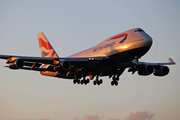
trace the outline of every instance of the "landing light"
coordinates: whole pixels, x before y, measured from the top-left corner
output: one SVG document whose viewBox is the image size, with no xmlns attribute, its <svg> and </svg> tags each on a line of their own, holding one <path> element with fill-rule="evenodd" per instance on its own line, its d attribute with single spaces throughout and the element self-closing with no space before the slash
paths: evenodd
<svg viewBox="0 0 180 120">
<path fill-rule="evenodd" d="M 129 46 L 125 45 L 120 48 L 124 49 L 129 48 L 127 47 Z"/>
</svg>

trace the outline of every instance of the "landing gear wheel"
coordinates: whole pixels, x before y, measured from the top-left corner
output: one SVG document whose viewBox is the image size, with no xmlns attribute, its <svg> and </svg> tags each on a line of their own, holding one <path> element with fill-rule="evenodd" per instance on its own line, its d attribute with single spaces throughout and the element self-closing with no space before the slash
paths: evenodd
<svg viewBox="0 0 180 120">
<path fill-rule="evenodd" d="M 103 83 L 103 80 L 101 78 L 99 81 L 99 76 L 96 76 L 96 80 L 93 81 L 94 86 L 95 85 L 99 85 Z M 88 79 L 88 81 L 89 81 L 89 80 Z"/>
<path fill-rule="evenodd" d="M 118 85 L 118 81 L 111 81 L 111 85 L 114 86 L 114 85 L 117 86 Z"/>
<path fill-rule="evenodd" d="M 84 83 L 84 80 L 82 80 L 80 81 L 81 85 Z"/>
<path fill-rule="evenodd" d="M 80 84 L 80 80 L 77 80 L 77 84 Z"/>
<path fill-rule="evenodd" d="M 100 84 L 104 83 L 103 82 L 102 78 L 101 80 L 100 78 Z"/>
<path fill-rule="evenodd" d="M 112 87 L 115 83 L 114 81 L 111 81 L 111 82 Z"/>
<path fill-rule="evenodd" d="M 96 85 L 96 80 L 92 83 L 95 85 Z"/>
<path fill-rule="evenodd" d="M 87 85 L 88 83 L 88 81 L 86 80 L 84 80 L 84 84 Z"/>
<path fill-rule="evenodd" d="M 73 80 L 73 83 L 76 84 L 76 80 Z"/>
<path fill-rule="evenodd" d="M 118 82 L 116 80 L 115 83 L 116 87 L 118 84 Z"/>
<path fill-rule="evenodd" d="M 99 80 L 97 83 L 97 85 L 100 85 L 101 84 Z"/>
<path fill-rule="evenodd" d="M 85 81 L 88 83 L 91 81 L 88 79 Z"/>
</svg>

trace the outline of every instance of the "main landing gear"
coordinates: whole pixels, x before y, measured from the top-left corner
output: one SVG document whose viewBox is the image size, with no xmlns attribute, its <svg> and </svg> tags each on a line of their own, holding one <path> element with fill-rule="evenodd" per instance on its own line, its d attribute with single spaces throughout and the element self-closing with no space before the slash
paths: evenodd
<svg viewBox="0 0 180 120">
<path fill-rule="evenodd" d="M 90 83 L 90 79 L 85 79 L 85 75 L 82 80 L 78 80 L 80 79 L 76 76 L 78 75 L 74 75 L 74 78 L 73 83 L 75 84 L 79 84 L 84 85 L 82 84 L 88 85 L 86 84 Z M 99 76 L 96 76 L 96 80 L 93 81 L 94 86 L 95 85 L 99 85 L 103 83 L 103 81 L 101 78 L 99 81 Z"/>
<path fill-rule="evenodd" d="M 90 79 L 85 79 L 85 75 L 82 80 L 79 80 L 79 79 L 76 74 L 74 77 L 73 83 L 75 84 L 79 84 L 84 85 L 82 84 L 87 85 L 89 82 L 90 84 Z M 119 76 L 120 75 L 113 75 L 111 83 L 112 86 L 118 86 Z M 96 78 L 93 82 L 94 85 L 100 85 L 104 82 L 103 81 L 101 78 L 99 81 L 99 76 L 96 76 Z"/>
<path fill-rule="evenodd" d="M 76 84 L 80 84 L 80 80 L 78 79 L 74 79 L 73 82 L 74 84 L 78 83 Z"/>
<path fill-rule="evenodd" d="M 76 84 L 77 83 L 78 84 L 82 84 L 80 85 L 84 84 L 86 85 L 91 81 L 89 79 L 85 79 L 85 77 L 83 77 L 83 80 L 79 80 L 77 77 L 77 75 L 75 75 L 74 78 L 73 83 Z"/>
<path fill-rule="evenodd" d="M 81 85 L 83 84 L 87 85 L 90 81 L 89 79 L 85 79 L 80 81 Z"/>
<path fill-rule="evenodd" d="M 93 84 L 96 85 L 96 84 L 99 85 L 103 83 L 103 80 L 101 78 L 99 81 L 99 76 L 96 76 L 96 80 L 94 80 Z"/>
</svg>

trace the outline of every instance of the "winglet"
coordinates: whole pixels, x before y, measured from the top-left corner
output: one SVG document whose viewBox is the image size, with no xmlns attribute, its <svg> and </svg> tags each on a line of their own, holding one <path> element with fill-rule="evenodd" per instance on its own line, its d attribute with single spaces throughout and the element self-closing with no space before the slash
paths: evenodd
<svg viewBox="0 0 180 120">
<path fill-rule="evenodd" d="M 170 58 L 168 58 L 169 62 L 170 63 L 174 63 L 175 65 L 175 62 Z"/>
</svg>

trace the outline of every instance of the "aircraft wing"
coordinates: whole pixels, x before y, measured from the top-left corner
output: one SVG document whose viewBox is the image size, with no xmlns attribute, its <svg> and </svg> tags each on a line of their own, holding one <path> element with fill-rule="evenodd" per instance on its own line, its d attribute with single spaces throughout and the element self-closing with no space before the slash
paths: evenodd
<svg viewBox="0 0 180 120">
<path fill-rule="evenodd" d="M 156 63 L 142 62 L 138 62 L 138 65 L 148 65 L 157 66 L 170 65 L 174 65 L 176 63 L 170 58 L 168 58 L 168 61 L 170 62 L 160 63 Z M 132 63 L 137 64 L 137 61 L 132 61 Z"/>
<path fill-rule="evenodd" d="M 0 59 L 5 59 L 7 60 L 7 64 L 12 63 L 15 61 L 20 60 L 24 62 L 24 65 L 20 68 L 23 69 L 31 70 L 44 71 L 55 71 L 51 68 L 53 67 L 49 67 L 52 69 L 38 68 L 43 64 L 47 64 L 51 66 L 53 66 L 62 61 L 66 61 L 70 62 L 71 66 L 80 67 L 86 67 L 91 66 L 97 64 L 102 61 L 102 60 L 108 58 L 106 57 L 90 57 L 84 58 L 86 57 L 82 58 L 53 58 L 39 57 L 35 57 L 21 56 L 5 55 L 0 55 Z M 10 66 L 5 66 L 8 67 Z"/>
<path fill-rule="evenodd" d="M 152 73 L 154 73 L 154 75 L 159 76 L 164 76 L 168 74 L 169 72 L 169 68 L 166 66 L 164 65 L 174 65 L 175 63 L 171 58 L 167 59 L 169 60 L 169 62 L 159 63 L 154 63 L 144 62 L 140 62 L 136 60 L 131 61 L 133 62 L 127 63 L 127 65 L 125 66 L 129 67 L 129 68 L 128 72 L 132 72 L 133 75 L 137 70 L 138 72 L 138 74 L 141 75 L 148 75 Z"/>
</svg>

